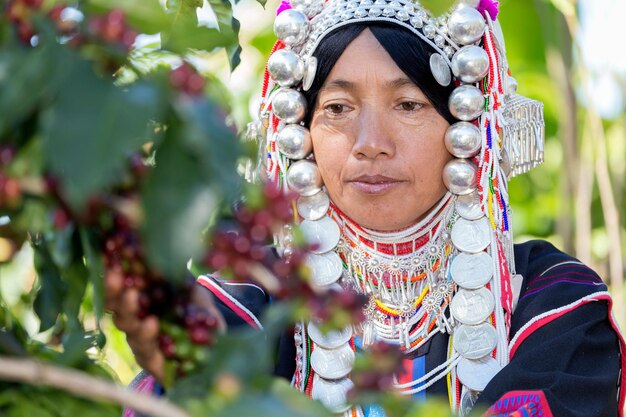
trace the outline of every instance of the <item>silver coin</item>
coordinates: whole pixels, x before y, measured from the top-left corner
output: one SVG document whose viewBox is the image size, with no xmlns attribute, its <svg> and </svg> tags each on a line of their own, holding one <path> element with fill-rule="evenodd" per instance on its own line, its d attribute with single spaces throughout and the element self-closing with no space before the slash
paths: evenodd
<svg viewBox="0 0 626 417">
<path fill-rule="evenodd" d="M 327 216 L 323 216 L 320 220 L 304 220 L 299 226 L 307 241 L 316 247 L 311 249 L 311 252 L 317 254 L 322 254 L 330 251 L 336 247 L 340 238 L 340 231 L 338 226 L 334 220 Z"/>
<path fill-rule="evenodd" d="M 307 325 L 308 334 L 312 341 L 318 346 L 327 349 L 336 349 L 349 342 L 353 333 L 352 326 L 348 326 L 340 331 L 329 331 L 325 333 L 321 330 L 317 324 L 312 321 Z"/>
<path fill-rule="evenodd" d="M 464 387 L 462 391 L 461 398 L 461 403 L 459 409 L 459 416 L 462 417 L 468 416 L 475 404 L 477 400 L 480 393 L 475 391 L 472 391 Z"/>
<path fill-rule="evenodd" d="M 345 411 L 352 407 L 346 402 L 347 394 L 354 386 L 353 382 L 348 378 L 344 378 L 336 381 L 328 381 L 322 378 L 318 375 L 314 375 L 313 384 L 311 395 L 313 399 L 318 400 L 329 410 L 335 413 L 340 413 Z"/>
<path fill-rule="evenodd" d="M 458 285 L 466 289 L 478 289 L 487 284 L 493 275 L 493 261 L 490 255 L 483 251 L 476 254 L 461 253 L 453 259 L 450 271 L 452 278 Z"/>
<path fill-rule="evenodd" d="M 497 333 L 495 328 L 489 323 L 483 323 L 477 326 L 462 325 L 455 329 L 453 336 L 453 342 L 454 348 L 462 357 L 469 359 L 479 359 L 491 353 L 496 346 L 497 342 Z"/>
<path fill-rule="evenodd" d="M 327 193 L 322 190 L 317 193 L 310 196 L 300 196 L 297 200 L 297 211 L 305 220 L 319 220 L 328 212 L 330 200 Z"/>
<path fill-rule="evenodd" d="M 462 218 L 457 219 L 451 230 L 451 236 L 453 244 L 461 251 L 472 253 L 477 253 L 482 251 L 489 246 L 491 239 L 491 231 L 489 221 L 484 217 L 478 220 L 469 220 Z"/>
<path fill-rule="evenodd" d="M 457 213 L 462 217 L 469 220 L 477 220 L 485 216 L 481 208 L 481 206 L 478 191 L 475 191 L 469 194 L 458 196 L 455 206 Z"/>
<path fill-rule="evenodd" d="M 310 357 L 311 366 L 316 373 L 325 379 L 336 379 L 343 378 L 351 372 L 355 358 L 354 352 L 349 344 L 345 344 L 337 349 L 325 349 L 316 345 Z"/>
<path fill-rule="evenodd" d="M 493 311 L 495 306 L 495 300 L 493 295 L 488 289 L 483 287 L 477 290 L 472 290 L 460 289 L 455 295 L 450 304 L 450 310 L 455 319 L 464 324 L 471 325 L 475 325 L 481 323 L 489 317 Z"/>
<path fill-rule="evenodd" d="M 474 391 L 483 391 L 484 389 L 491 380 L 501 369 L 501 367 L 497 360 L 496 360 L 490 356 L 486 356 L 478 360 L 462 359 L 457 366 L 457 375 L 463 385 Z"/>
<path fill-rule="evenodd" d="M 449 85 L 452 79 L 451 69 L 446 61 L 443 56 L 438 53 L 433 53 L 430 58 L 430 68 L 433 76 L 438 83 L 444 87 Z"/>
<path fill-rule="evenodd" d="M 309 254 L 306 259 L 306 264 L 310 270 L 313 284 L 320 287 L 327 286 L 337 281 L 341 277 L 343 270 L 342 260 L 337 253 L 331 251 L 320 255 Z"/>
</svg>

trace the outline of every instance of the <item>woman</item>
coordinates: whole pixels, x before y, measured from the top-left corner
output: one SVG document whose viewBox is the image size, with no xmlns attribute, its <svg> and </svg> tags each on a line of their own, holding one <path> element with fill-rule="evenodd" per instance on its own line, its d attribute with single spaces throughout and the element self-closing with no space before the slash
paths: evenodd
<svg viewBox="0 0 626 417">
<path fill-rule="evenodd" d="M 614 416 L 623 413 L 624 393 L 619 391 L 624 346 L 610 316 L 610 298 L 601 279 L 587 267 L 542 241 L 512 246 L 506 183 L 508 176 L 525 172 L 541 161 L 541 105 L 515 95 L 515 82 L 509 75 L 494 4 L 461 5 L 448 17 L 432 19 L 420 5 L 400 0 L 332 0 L 326 3 L 294 1 L 280 8 L 275 27 L 279 40 L 269 60 L 260 116 L 266 129 L 267 159 L 264 165 L 269 179 L 300 193 L 297 205 L 302 230 L 316 246 L 308 259 L 315 285 L 322 289 L 339 286 L 366 294 L 370 299 L 363 327 L 323 336 L 314 322 L 298 324 L 291 339 L 282 340 L 277 373 L 290 379 L 296 388 L 321 401 L 333 412 L 369 416 L 385 415 L 378 408 L 351 408 L 345 401 L 345 393 L 352 385 L 349 376 L 354 354 L 351 346 L 362 348 L 379 339 L 397 345 L 405 352 L 404 373 L 398 377 L 395 388 L 418 399 L 434 395 L 447 395 L 453 410 L 464 415 L 477 402 L 490 407 L 489 415 L 514 415 Z M 254 320 L 265 299 L 262 289 L 229 285 L 203 276 L 198 281 L 213 293 L 230 326 Z M 160 357 L 154 343 L 155 325 L 140 328 L 131 314 L 121 313 L 118 320 L 122 328 L 131 328 L 129 341 L 145 366 L 158 374 Z M 230 308 L 219 300 L 233 297 L 241 308 Z M 289 258 L 289 239 L 282 240 L 279 250 Z"/>
</svg>

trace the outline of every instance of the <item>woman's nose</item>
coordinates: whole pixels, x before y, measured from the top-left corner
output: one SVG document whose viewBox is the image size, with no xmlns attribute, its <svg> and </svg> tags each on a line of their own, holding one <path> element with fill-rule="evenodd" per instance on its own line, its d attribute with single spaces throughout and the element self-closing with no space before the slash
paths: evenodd
<svg viewBox="0 0 626 417">
<path fill-rule="evenodd" d="M 388 115 L 386 115 L 379 109 L 363 109 L 359 117 L 359 122 L 357 128 L 356 137 L 353 148 L 353 154 L 358 159 L 368 159 L 389 158 L 393 156 L 395 152 L 395 145 L 392 138 L 393 132 L 388 123 Z"/>
</svg>

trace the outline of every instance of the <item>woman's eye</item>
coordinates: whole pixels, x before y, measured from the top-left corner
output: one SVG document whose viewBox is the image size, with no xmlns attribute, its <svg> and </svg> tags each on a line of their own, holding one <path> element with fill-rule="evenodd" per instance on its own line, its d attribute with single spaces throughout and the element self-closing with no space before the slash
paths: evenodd
<svg viewBox="0 0 626 417">
<path fill-rule="evenodd" d="M 334 115 L 338 115 L 344 112 L 345 110 L 345 106 L 341 104 L 330 104 L 325 107 L 325 108 L 328 112 Z"/>
<path fill-rule="evenodd" d="M 413 111 L 419 110 L 423 105 L 417 102 L 411 101 L 407 101 L 400 104 L 400 106 L 401 110 L 410 112 Z"/>
</svg>

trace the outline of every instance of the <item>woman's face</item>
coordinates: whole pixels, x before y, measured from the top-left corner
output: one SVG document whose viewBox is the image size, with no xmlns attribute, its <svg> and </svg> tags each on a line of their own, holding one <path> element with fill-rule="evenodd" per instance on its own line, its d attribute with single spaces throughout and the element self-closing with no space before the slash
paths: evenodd
<svg viewBox="0 0 626 417">
<path fill-rule="evenodd" d="M 442 180 L 443 167 L 451 157 L 445 148 L 443 138 L 449 124 L 436 110 L 423 93 L 400 69 L 367 28 L 346 49 L 333 68 L 320 91 L 310 126 L 315 158 L 331 200 L 353 220 L 363 227 L 384 231 L 398 230 L 416 223 L 442 198 L 446 190 Z"/>
</svg>

